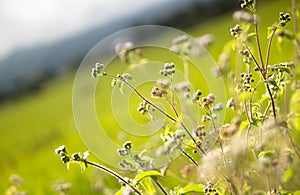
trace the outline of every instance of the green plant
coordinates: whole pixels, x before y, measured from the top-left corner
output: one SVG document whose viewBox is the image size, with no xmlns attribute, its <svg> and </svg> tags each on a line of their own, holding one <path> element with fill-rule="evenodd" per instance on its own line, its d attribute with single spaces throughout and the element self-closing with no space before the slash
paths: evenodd
<svg viewBox="0 0 300 195">
<path fill-rule="evenodd" d="M 177 150 L 194 165 L 191 169 L 186 165 L 182 174 L 189 178 L 195 171 L 197 175 L 192 184 L 183 184 L 174 188 L 164 186 L 159 182 L 159 178 L 165 178 L 169 170 L 167 169 L 161 173 L 151 158 L 141 153 L 135 154 L 131 151 L 132 146 L 131 142 L 125 142 L 122 148 L 118 149 L 118 154 L 124 158 L 119 164 L 122 169 L 138 171 L 134 179 L 128 179 L 103 166 L 87 160 L 87 153 L 82 154 L 76 153 L 69 156 L 64 147 L 57 148 L 56 153 L 60 155 L 63 162 L 69 164 L 73 162 L 79 163 L 83 169 L 90 165 L 102 170 L 120 180 L 122 187 L 116 194 L 124 194 L 132 192 L 138 194 L 156 194 L 153 181 L 160 190 L 158 193 L 178 195 L 191 193 L 212 194 L 285 194 L 300 193 L 299 172 L 300 155 L 299 142 L 299 102 L 296 97 L 291 99 L 292 91 L 288 89 L 294 81 L 293 87 L 297 90 L 294 95 L 299 95 L 299 82 L 293 78 L 298 76 L 297 62 L 276 62 L 270 65 L 272 44 L 276 37 L 279 44 L 293 39 L 299 50 L 299 37 L 295 7 L 295 1 L 292 1 L 293 13 L 293 20 L 289 13 L 279 13 L 279 21 L 268 28 L 266 53 L 264 57 L 256 10 L 256 0 L 243 0 L 240 5 L 245 11 L 239 12 L 237 18 L 241 21 L 229 31 L 236 41 L 229 43 L 231 48 L 241 60 L 236 61 L 235 67 L 240 67 L 240 71 L 235 73 L 223 64 L 216 71 L 216 76 L 222 76 L 229 81 L 234 81 L 234 87 L 229 88 L 233 96 L 229 98 L 226 109 L 232 109 L 234 114 L 228 123 L 219 125 L 215 123 L 218 111 L 225 109 L 221 103 L 217 103 L 214 94 L 203 95 L 200 89 L 192 92 L 188 82 L 175 83 L 173 78 L 176 73 L 176 67 L 174 63 L 165 63 L 159 73 L 163 78 L 157 81 L 151 92 L 152 98 L 161 99 L 169 110 L 164 110 L 155 104 L 130 83 L 133 77 L 129 73 L 113 75 L 105 70 L 105 65 L 97 63 L 90 74 L 94 77 L 108 77 L 112 79 L 112 86 L 120 88 L 121 94 L 125 86 L 132 90 L 142 101 L 137 110 L 155 123 L 154 111 L 169 119 L 163 124 L 161 138 L 164 144 L 156 151 L 160 155 L 169 155 Z M 192 129 L 188 129 L 182 118 L 189 112 L 178 109 L 179 95 L 183 93 L 183 98 L 201 109 L 201 122 Z M 137 53 L 130 42 L 128 47 L 119 46 L 117 52 L 122 61 L 130 65 L 138 65 L 143 60 L 140 48 Z M 184 55 L 188 52 L 192 52 L 188 37 L 182 36 L 174 40 L 171 52 Z M 217 134 L 216 145 L 209 151 L 203 150 L 208 134 Z M 289 31 L 286 26 L 292 19 L 294 24 L 294 32 Z M 290 100 L 296 103 L 290 112 L 287 107 Z M 232 50 L 227 50 L 221 55 L 232 56 Z M 183 57 L 185 73 L 188 72 L 188 64 Z M 193 155 L 199 151 L 201 155 Z M 171 158 L 169 164 L 173 163 Z"/>
</svg>

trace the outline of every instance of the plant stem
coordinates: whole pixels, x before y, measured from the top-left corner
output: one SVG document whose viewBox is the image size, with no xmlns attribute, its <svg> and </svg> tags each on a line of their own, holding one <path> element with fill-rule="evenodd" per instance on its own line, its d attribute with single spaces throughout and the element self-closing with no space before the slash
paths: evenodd
<svg viewBox="0 0 300 195">
<path fill-rule="evenodd" d="M 169 101 L 169 100 L 166 96 L 165 98 L 166 100 L 171 107 L 175 114 L 178 119 L 179 115 L 173 103 Z"/>
<path fill-rule="evenodd" d="M 298 49 L 299 51 L 300 49 L 300 42 L 298 34 L 299 33 L 298 28 L 298 22 L 296 6 L 296 0 L 292 0 L 292 14 L 293 24 L 294 32 L 296 36 L 295 41 L 296 46 Z M 299 52 L 298 55 L 297 53 L 298 57 L 300 57 L 299 54 L 300 56 L 300 52 L 298 51 Z"/>
<path fill-rule="evenodd" d="M 191 161 L 194 165 L 198 167 L 199 165 L 191 156 L 180 147 L 180 151 Z"/>
<path fill-rule="evenodd" d="M 256 66 L 260 72 L 263 79 L 264 79 L 265 85 L 266 87 L 271 100 L 272 109 L 275 121 L 276 121 L 276 112 L 274 99 L 268 83 L 267 80 L 266 75 L 266 71 L 263 70 L 263 67 L 260 66 L 257 61 L 255 57 L 246 43 L 244 43 L 244 45 L 249 52 L 252 58 L 256 65 Z"/>
<path fill-rule="evenodd" d="M 185 130 L 188 135 L 192 140 L 201 152 L 205 155 L 207 155 L 206 154 L 202 148 L 198 145 L 196 141 L 193 137 L 189 131 L 183 123 L 184 122 L 179 121 L 164 111 L 162 110 L 150 101 L 145 98 L 138 90 L 127 81 L 125 79 L 121 79 L 113 75 L 106 73 L 105 76 L 109 76 L 115 79 L 117 79 L 123 82 L 130 88 L 142 99 L 147 103 L 164 115 L 174 122 L 176 123 L 180 123 L 181 127 Z"/>
<path fill-rule="evenodd" d="M 160 183 L 156 180 L 154 180 L 157 185 L 163 193 L 164 195 L 168 195 L 168 194 Z"/>
<path fill-rule="evenodd" d="M 268 84 L 266 80 L 266 87 L 268 91 L 269 95 L 271 99 L 271 101 L 272 109 L 275 121 L 276 121 L 276 109 L 274 99 L 272 95 L 272 93 Z"/>
<path fill-rule="evenodd" d="M 269 63 L 269 59 L 271 50 L 271 46 L 274 35 L 276 31 L 276 29 L 275 27 L 272 31 L 272 33 L 269 39 L 267 51 L 266 60 L 266 65 L 265 70 L 264 68 L 265 74 L 266 74 L 268 70 L 268 67 L 267 67 Z"/>
<path fill-rule="evenodd" d="M 121 79 L 113 75 L 106 73 L 106 76 L 109 76 L 115 79 L 121 80 L 123 82 L 130 88 L 142 99 L 147 103 L 153 107 L 161 113 L 167 117 L 174 122 L 178 122 L 177 121 L 174 117 L 171 116 L 167 113 L 162 110 L 154 104 L 148 100 L 133 86 L 127 81 L 123 79 Z"/>
<path fill-rule="evenodd" d="M 86 163 L 95 167 L 98 169 L 102 170 L 103 171 L 120 180 L 130 187 L 131 189 L 139 195 L 142 195 L 142 193 L 136 188 L 122 177 L 122 176 L 110 169 L 104 166 L 93 162 L 87 161 L 86 162 Z"/>
<path fill-rule="evenodd" d="M 292 0 L 292 15 L 293 21 L 294 31 L 296 35 L 298 32 L 298 24 L 296 10 L 296 0 Z"/>
<path fill-rule="evenodd" d="M 256 13 L 254 13 L 253 14 L 254 18 L 254 22 L 256 37 L 255 35 L 257 44 L 259 56 L 261 62 L 261 66 L 264 67 L 264 64 L 262 54 L 260 42 L 259 37 L 259 35 L 257 21 L 257 17 Z M 254 0 L 254 2 L 253 3 L 255 12 L 256 12 L 256 0 Z"/>
<path fill-rule="evenodd" d="M 183 123 L 184 122 L 180 122 L 181 127 L 185 130 L 188 135 L 192 140 L 200 151 L 205 155 L 206 155 L 205 151 L 203 150 L 199 144 L 197 144 L 196 140 L 194 138 Z"/>
</svg>

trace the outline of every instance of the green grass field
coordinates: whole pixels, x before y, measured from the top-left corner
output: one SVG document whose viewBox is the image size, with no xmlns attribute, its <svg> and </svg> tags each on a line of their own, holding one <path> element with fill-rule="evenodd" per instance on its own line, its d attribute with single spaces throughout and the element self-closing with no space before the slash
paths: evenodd
<svg viewBox="0 0 300 195">
<path fill-rule="evenodd" d="M 53 194 L 55 193 L 51 187 L 54 181 L 62 179 L 73 184 L 69 194 L 96 194 L 91 188 L 91 183 L 100 178 L 99 173 L 89 169 L 85 173 L 81 173 L 79 167 L 75 166 L 69 170 L 63 165 L 53 150 L 58 146 L 64 144 L 73 152 L 80 151 L 85 151 L 86 147 L 80 138 L 76 129 L 72 113 L 72 90 L 75 73 L 70 73 L 47 83 L 42 91 L 34 94 L 29 94 L 18 99 L 2 103 L 0 107 L 0 129 L 1 133 L 0 152 L 0 194 L 3 194 L 10 185 L 8 179 L 11 174 L 17 174 L 24 178 L 25 184 L 21 187 L 30 194 Z M 198 36 L 207 33 L 213 34 L 215 38 L 215 43 L 208 49 L 213 57 L 217 59 L 222 50 L 224 44 L 231 39 L 229 31 L 229 28 L 235 25 L 231 12 L 185 30 L 193 36 Z M 261 18 L 260 29 L 261 35 L 267 35 L 266 27 L 277 21 L 279 11 L 290 11 L 289 1 L 282 0 L 276 1 L 265 1 L 262 3 L 258 2 L 258 14 Z M 276 42 L 275 40 L 272 55 L 275 56 L 270 63 L 274 63 L 279 59 L 282 61 L 290 56 L 292 52 L 276 51 Z M 117 189 L 119 185 L 116 180 L 104 174 L 101 177 L 105 184 L 113 189 Z M 161 55 L 159 58 L 167 62 L 171 60 Z M 266 48 L 266 41 L 262 41 L 263 48 Z M 111 135 L 118 132 L 111 131 Z M 288 48 L 284 45 L 283 50 Z M 109 126 L 112 124 L 108 123 L 105 125 Z"/>
</svg>

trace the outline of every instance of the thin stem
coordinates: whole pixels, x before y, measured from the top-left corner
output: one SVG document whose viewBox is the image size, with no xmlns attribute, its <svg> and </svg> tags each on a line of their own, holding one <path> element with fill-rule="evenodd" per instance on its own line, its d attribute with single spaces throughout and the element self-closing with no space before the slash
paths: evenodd
<svg viewBox="0 0 300 195">
<path fill-rule="evenodd" d="M 199 165 L 190 155 L 181 148 L 180 147 L 180 151 L 191 161 L 194 165 L 198 167 Z"/>
<path fill-rule="evenodd" d="M 268 70 L 268 67 L 267 67 L 269 63 L 270 54 L 271 50 L 271 47 L 272 41 L 276 31 L 276 28 L 274 28 L 271 35 L 269 39 L 267 51 L 266 60 L 266 66 L 264 70 L 266 74 Z"/>
<path fill-rule="evenodd" d="M 235 194 L 240 194 L 237 187 L 236 186 L 230 179 L 223 175 L 222 176 L 226 182 L 228 182 L 231 186 L 234 193 Z"/>
<path fill-rule="evenodd" d="M 296 0 L 292 0 L 292 15 L 293 21 L 294 31 L 296 35 L 298 32 L 298 24 L 296 10 Z"/>
<path fill-rule="evenodd" d="M 177 121 L 174 117 L 171 116 L 167 113 L 162 110 L 154 104 L 148 100 L 137 90 L 136 89 L 135 87 L 130 84 L 130 83 L 123 79 L 120 80 L 123 82 L 129 87 L 142 99 L 147 103 L 153 107 L 167 117 L 174 122 L 178 122 Z M 106 73 L 106 76 L 109 76 L 115 79 L 119 79 L 119 80 L 121 79 L 113 75 Z"/>
<path fill-rule="evenodd" d="M 247 156 L 248 150 L 249 141 L 249 137 L 251 126 L 251 124 L 249 123 L 246 134 L 246 144 L 245 157 Z"/>
<path fill-rule="evenodd" d="M 257 21 L 257 17 L 256 13 L 253 14 L 254 18 L 254 22 L 256 37 L 255 35 L 257 44 L 259 56 L 261 63 L 262 67 L 264 67 L 264 64 L 262 54 L 260 42 L 259 37 L 259 35 Z M 256 10 L 256 0 L 254 0 L 253 6 L 254 4 L 254 10 Z"/>
<path fill-rule="evenodd" d="M 160 183 L 156 180 L 154 180 L 157 185 L 163 193 L 164 195 L 168 195 L 168 194 Z"/>
<path fill-rule="evenodd" d="M 296 5 L 296 0 L 292 0 L 292 15 L 293 23 L 294 31 L 295 35 L 297 35 L 299 31 L 298 30 L 298 22 L 297 13 L 295 12 L 297 12 L 296 8 L 297 10 Z M 296 37 L 295 40 L 296 45 L 298 48 L 299 51 L 300 49 L 300 42 L 299 38 Z M 299 53 L 298 55 L 300 55 Z"/>
<path fill-rule="evenodd" d="M 120 180 L 130 187 L 133 191 L 140 195 L 142 195 L 142 193 L 131 184 L 127 181 L 123 177 L 112 170 L 104 166 L 93 162 L 87 161 L 86 162 L 86 163 L 95 167 L 99 169 L 104 171 L 109 174 Z"/>
<path fill-rule="evenodd" d="M 266 83 L 266 87 L 268 91 L 269 95 L 271 99 L 271 101 L 272 109 L 275 121 L 276 121 L 276 109 L 274 99 L 272 95 L 272 93 L 269 86 L 267 82 Z"/>
<path fill-rule="evenodd" d="M 224 163 L 228 162 L 227 161 L 227 159 L 225 155 L 224 150 L 222 143 L 220 139 L 218 139 L 217 143 L 218 141 L 219 145 L 222 153 Z"/>
<path fill-rule="evenodd" d="M 300 156 L 299 149 L 295 143 L 294 143 L 293 139 L 290 134 L 288 129 L 285 130 L 287 131 L 285 131 L 288 136 L 289 139 L 293 148 L 294 148 L 296 156 L 300 159 Z"/>
<path fill-rule="evenodd" d="M 169 99 L 167 97 L 165 98 L 168 103 L 171 107 L 175 114 L 178 119 L 179 117 L 179 115 L 173 103 L 169 101 Z"/>
<path fill-rule="evenodd" d="M 184 122 L 180 122 L 181 127 L 185 130 L 188 135 L 192 140 L 200 151 L 205 155 L 206 155 L 205 151 L 203 150 L 199 144 L 197 144 L 196 140 L 194 138 L 188 130 L 187 127 L 182 123 Z"/>
<path fill-rule="evenodd" d="M 164 111 L 162 110 L 154 104 L 148 100 L 133 86 L 130 83 L 123 79 L 121 79 L 113 75 L 106 73 L 105 76 L 109 76 L 115 79 L 118 79 L 123 82 L 129 87 L 142 99 L 147 103 L 164 115 L 174 122 L 176 123 L 180 123 L 181 127 L 185 130 L 188 135 L 192 140 L 201 152 L 205 155 L 207 155 L 206 154 L 202 148 L 198 145 L 196 141 L 193 137 L 189 131 L 183 123 L 184 122 L 179 121 Z"/>
<path fill-rule="evenodd" d="M 276 112 L 274 99 L 268 83 L 266 80 L 266 74 L 265 74 L 266 72 L 262 70 L 262 69 L 259 65 L 255 57 L 246 43 L 244 43 L 244 45 L 249 52 L 256 65 L 256 66 L 260 72 L 263 79 L 264 79 L 265 85 L 269 94 L 271 101 L 272 109 L 274 117 L 275 121 L 276 119 Z"/>
<path fill-rule="evenodd" d="M 255 57 L 250 49 L 246 43 L 243 43 L 243 44 L 246 48 L 251 56 L 256 66 L 261 74 L 261 75 L 265 81 L 265 78 L 266 80 L 264 73 L 262 69 L 264 68 L 262 67 L 261 67 Z"/>
<path fill-rule="evenodd" d="M 244 100 L 244 105 L 246 117 L 250 125 L 252 121 L 250 117 L 248 112 L 248 108 L 246 102 L 246 100 Z"/>
</svg>

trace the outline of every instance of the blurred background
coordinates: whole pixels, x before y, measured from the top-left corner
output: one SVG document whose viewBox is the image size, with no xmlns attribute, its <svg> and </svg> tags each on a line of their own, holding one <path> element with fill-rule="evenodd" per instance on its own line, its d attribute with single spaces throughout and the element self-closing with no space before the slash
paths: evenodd
<svg viewBox="0 0 300 195">
<path fill-rule="evenodd" d="M 9 179 L 11 174 L 17 174 L 24 179 L 24 183 L 20 188 L 30 194 L 55 194 L 55 183 L 72 183 L 70 194 L 104 194 L 103 184 L 113 191 L 119 186 L 118 181 L 91 171 L 81 174 L 79 168 L 73 168 L 69 171 L 62 165 L 58 157 L 53 153 L 56 147 L 63 144 L 68 145 L 72 151 L 84 151 L 86 147 L 77 133 L 72 114 L 72 86 L 76 70 L 87 52 L 102 39 L 111 34 L 120 30 L 138 25 L 157 24 L 176 28 L 197 37 L 207 33 L 213 34 L 216 42 L 210 49 L 213 57 L 217 58 L 222 50 L 223 44 L 230 39 L 229 28 L 236 23 L 231 19 L 233 11 L 239 9 L 239 0 L 136 0 L 125 1 L 121 0 L 100 1 L 94 0 L 79 1 L 63 0 L 30 0 L 26 1 L 12 0 L 0 0 L 0 131 L 1 135 L 0 150 L 0 193 L 3 194 L 11 185 Z M 272 1 L 271 5 L 266 1 L 261 1 L 261 11 L 268 6 L 268 9 L 279 9 L 289 4 L 281 1 Z M 276 21 L 277 15 L 271 16 L 266 15 L 266 20 Z"/>
</svg>

